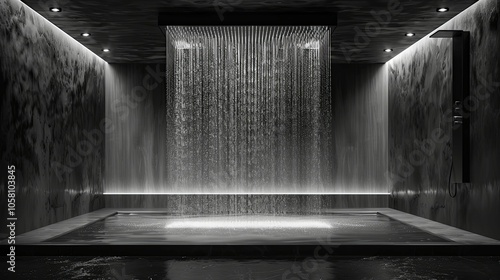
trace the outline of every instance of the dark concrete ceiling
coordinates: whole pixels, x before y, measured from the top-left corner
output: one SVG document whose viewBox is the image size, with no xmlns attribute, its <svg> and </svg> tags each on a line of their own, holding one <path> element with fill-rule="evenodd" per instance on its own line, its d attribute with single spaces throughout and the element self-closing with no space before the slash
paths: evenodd
<svg viewBox="0 0 500 280">
<path fill-rule="evenodd" d="M 309 9 L 334 9 L 338 11 L 338 24 L 333 36 L 332 58 L 334 62 L 373 63 L 384 63 L 394 56 L 474 3 L 475 0 L 328 0 L 292 0 L 288 1 L 260 0 L 172 0 L 168 1 L 110 0 L 24 0 L 25 3 L 70 35 L 109 62 L 122 63 L 150 63 L 165 62 L 165 38 L 158 26 L 158 14 L 172 9 L 181 10 L 187 13 L 200 11 L 215 13 L 225 10 L 224 14 L 234 12 L 262 10 L 279 12 L 298 11 L 305 11 Z M 436 12 L 436 7 L 450 7 L 450 12 L 442 13 Z M 64 10 L 60 13 L 50 12 L 49 7 L 60 7 Z M 404 37 L 407 31 L 416 32 L 416 37 Z M 80 37 L 81 32 L 91 32 L 91 37 Z M 391 53 L 382 52 L 386 48 L 391 48 L 395 51 Z M 111 52 L 103 53 L 101 48 L 110 48 Z M 376 15 L 384 15 L 377 19 Z"/>
</svg>

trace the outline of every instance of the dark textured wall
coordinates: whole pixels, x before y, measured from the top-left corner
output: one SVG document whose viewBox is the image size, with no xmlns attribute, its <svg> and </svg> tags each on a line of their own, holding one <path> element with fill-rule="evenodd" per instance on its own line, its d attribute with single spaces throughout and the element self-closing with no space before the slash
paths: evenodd
<svg viewBox="0 0 500 280">
<path fill-rule="evenodd" d="M 388 149 L 387 145 L 388 127 L 387 66 L 383 64 L 334 64 L 333 68 L 333 128 L 335 151 L 334 175 L 336 187 L 342 189 L 346 192 L 389 192 L 389 187 L 385 176 L 388 166 Z"/>
<path fill-rule="evenodd" d="M 104 61 L 99 58 L 61 31 L 18 1 L 12 0 L 0 0 L 0 104 L 1 110 L 0 131 L 1 135 L 0 196 L 1 204 L 0 219 L 5 221 L 7 196 L 7 165 L 16 165 L 16 230 L 18 234 L 103 207 L 105 202 L 102 198 L 103 182 L 102 178 L 104 143 L 98 138 L 99 124 L 104 117 Z M 2 235 L 6 233 L 6 227 L 1 227 Z"/>
<path fill-rule="evenodd" d="M 447 188 L 451 162 L 451 123 L 445 112 L 451 109 L 451 39 L 424 39 L 389 62 L 389 152 L 393 199 L 391 199 L 391 207 L 487 236 L 500 239 L 500 175 L 498 171 L 500 165 L 500 96 L 500 47 L 499 2 L 495 0 L 481 0 L 439 29 L 459 29 L 471 32 L 471 92 L 473 96 L 471 119 L 471 184 L 459 185 L 456 198 L 449 197 Z M 425 154 L 423 158 L 417 154 Z"/>
</svg>

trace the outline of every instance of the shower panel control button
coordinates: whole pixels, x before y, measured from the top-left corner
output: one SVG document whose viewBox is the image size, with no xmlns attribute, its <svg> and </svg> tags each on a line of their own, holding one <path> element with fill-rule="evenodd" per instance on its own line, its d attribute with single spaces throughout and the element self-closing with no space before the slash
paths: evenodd
<svg viewBox="0 0 500 280">
<path fill-rule="evenodd" d="M 454 108 L 453 123 L 454 125 L 459 124 L 463 124 L 463 112 L 462 105 L 460 101 L 455 101 L 454 104 Z"/>
</svg>

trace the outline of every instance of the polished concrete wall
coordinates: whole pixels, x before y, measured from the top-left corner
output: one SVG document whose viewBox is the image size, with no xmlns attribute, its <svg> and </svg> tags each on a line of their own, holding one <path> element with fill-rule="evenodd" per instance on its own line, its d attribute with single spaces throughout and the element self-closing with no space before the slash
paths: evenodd
<svg viewBox="0 0 500 280">
<path fill-rule="evenodd" d="M 471 35 L 471 108 L 471 183 L 459 185 L 455 199 L 448 194 L 448 180 L 451 163 L 451 123 L 445 111 L 451 110 L 452 97 L 451 74 L 451 40 L 425 38 L 389 62 L 389 163 L 392 192 L 391 207 L 400 210 L 491 237 L 500 239 L 500 175 L 498 171 L 500 165 L 500 112 L 500 45 L 499 0 L 481 0 L 440 28 L 470 31 Z"/>
<path fill-rule="evenodd" d="M 0 219 L 5 221 L 7 212 L 7 166 L 15 164 L 16 204 L 16 233 L 18 234 L 91 211 L 105 206 L 102 198 L 103 182 L 104 145 L 100 124 L 104 117 L 104 68 L 105 62 L 20 2 L 15 0 L 0 0 L 0 104 L 1 110 L 0 127 L 1 149 L 0 168 Z M 1 229 L 2 236 L 7 233 L 4 225 Z"/>
<path fill-rule="evenodd" d="M 163 186 L 166 179 L 165 173 L 166 143 L 165 65 L 161 64 L 107 64 L 105 77 L 106 106 L 106 118 L 110 121 L 106 135 L 105 180 L 105 192 L 147 192 L 157 186 Z"/>
<path fill-rule="evenodd" d="M 385 174 L 387 173 L 388 164 L 388 93 L 387 66 L 383 64 L 334 64 L 332 68 L 333 72 L 333 115 L 334 160 L 334 172 L 335 184 L 346 192 L 388 192 L 389 188 Z"/>
</svg>

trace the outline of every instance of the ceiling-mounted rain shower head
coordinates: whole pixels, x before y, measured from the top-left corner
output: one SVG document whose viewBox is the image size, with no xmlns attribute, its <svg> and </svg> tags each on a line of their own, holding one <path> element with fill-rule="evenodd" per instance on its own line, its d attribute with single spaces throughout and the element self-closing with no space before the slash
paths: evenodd
<svg viewBox="0 0 500 280">
<path fill-rule="evenodd" d="M 245 11 L 247 12 L 226 11 L 221 18 L 221 13 L 213 12 L 186 13 L 185 11 L 173 11 L 159 13 L 158 24 L 164 34 L 165 26 L 329 26 L 333 32 L 337 24 L 337 12 L 331 10 L 295 12 L 279 13 L 273 12 Z"/>
</svg>

